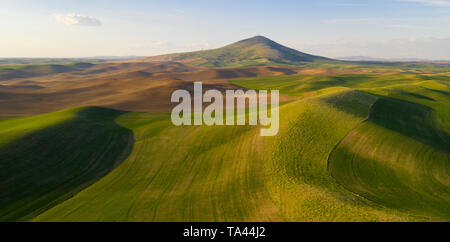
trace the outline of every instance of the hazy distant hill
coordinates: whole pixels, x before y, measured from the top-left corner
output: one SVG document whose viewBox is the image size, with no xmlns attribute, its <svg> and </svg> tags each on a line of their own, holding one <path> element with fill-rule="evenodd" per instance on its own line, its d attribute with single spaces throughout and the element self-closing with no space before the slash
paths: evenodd
<svg viewBox="0 0 450 242">
<path fill-rule="evenodd" d="M 349 56 L 345 57 L 340 57 L 336 58 L 339 60 L 350 61 L 376 61 L 395 62 L 432 62 L 432 60 L 420 58 L 380 58 L 365 56 Z"/>
<path fill-rule="evenodd" d="M 73 58 L 25 58 L 27 57 L 21 58 L 0 58 L 0 66 L 3 65 L 36 65 L 57 64 L 67 64 L 79 62 L 100 62 L 117 61 L 121 61 L 137 59 L 143 57 L 131 56 L 94 56 L 96 57 Z"/>
<path fill-rule="evenodd" d="M 145 61 L 176 61 L 194 64 L 203 66 L 220 67 L 250 66 L 257 65 L 298 65 L 318 61 L 328 61 L 333 62 L 333 60 L 323 57 L 316 56 L 304 53 L 281 45 L 263 36 L 257 36 L 252 38 L 246 39 L 221 48 L 210 50 L 198 51 L 194 52 L 173 54 L 151 57 L 143 59 Z"/>
</svg>

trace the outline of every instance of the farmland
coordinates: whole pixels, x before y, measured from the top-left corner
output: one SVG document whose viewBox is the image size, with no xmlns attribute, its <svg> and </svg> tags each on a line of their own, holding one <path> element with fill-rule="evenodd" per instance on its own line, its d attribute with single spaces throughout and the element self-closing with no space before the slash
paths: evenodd
<svg viewBox="0 0 450 242">
<path fill-rule="evenodd" d="M 368 63 L 342 62 L 303 54 L 258 37 L 211 52 L 199 63 L 186 62 L 205 52 L 170 56 L 182 62 L 151 62 L 147 59 L 127 62 L 62 65 L 48 65 L 28 67 L 6 66 L 0 70 L 0 221 L 186 221 L 190 222 L 209 221 L 218 222 L 235 221 L 450 221 L 450 76 L 446 65 L 427 63 Z M 192 91 L 193 82 L 202 81 L 204 89 L 230 90 L 228 89 L 280 90 L 280 128 L 277 136 L 261 137 L 259 126 L 176 126 L 172 124 L 170 96 L 177 88 Z M 248 66 L 260 57 L 243 55 L 248 49 L 271 60 L 270 65 Z M 295 66 L 280 63 L 287 55 Z"/>
</svg>

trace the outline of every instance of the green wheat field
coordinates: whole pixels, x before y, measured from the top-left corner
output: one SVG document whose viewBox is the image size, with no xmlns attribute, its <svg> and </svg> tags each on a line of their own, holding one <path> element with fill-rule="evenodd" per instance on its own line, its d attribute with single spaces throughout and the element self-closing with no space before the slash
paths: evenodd
<svg viewBox="0 0 450 242">
<path fill-rule="evenodd" d="M 431 66 L 339 64 L 320 64 L 321 68 L 336 70 L 366 69 L 381 70 L 376 73 L 334 74 L 303 74 L 267 76 L 231 79 L 228 83 L 244 88 L 259 90 L 278 90 L 290 99 L 280 105 L 280 133 L 274 137 L 260 137 L 258 126 L 173 126 L 168 111 L 141 112 L 119 111 L 110 108 L 90 106 L 73 107 L 55 112 L 0 120 L 0 221 L 314 221 L 450 221 L 450 77 L 446 68 Z"/>
</svg>

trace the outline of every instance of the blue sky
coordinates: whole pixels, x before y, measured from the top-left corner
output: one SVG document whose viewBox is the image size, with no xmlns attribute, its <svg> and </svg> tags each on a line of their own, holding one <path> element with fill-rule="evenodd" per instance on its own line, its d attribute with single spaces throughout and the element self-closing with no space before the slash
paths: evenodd
<svg viewBox="0 0 450 242">
<path fill-rule="evenodd" d="M 350 56 L 366 56 L 392 58 L 409 58 L 450 59 L 450 0 L 380 0 L 376 1 L 354 0 L 333 0 L 300 1 L 280 0 L 270 2 L 251 0 L 202 0 L 126 1 L 104 0 L 35 0 L 31 1 L 19 0 L 3 0 L 0 10 L 0 57 L 70 57 L 134 55 L 145 56 L 176 52 L 215 48 L 252 36 L 263 35 L 285 45 L 309 53 L 331 57 Z"/>
</svg>

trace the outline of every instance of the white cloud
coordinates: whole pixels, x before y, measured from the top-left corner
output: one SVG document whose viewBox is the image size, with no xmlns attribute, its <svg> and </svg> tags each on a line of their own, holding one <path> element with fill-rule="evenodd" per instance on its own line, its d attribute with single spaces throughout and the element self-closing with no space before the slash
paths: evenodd
<svg viewBox="0 0 450 242">
<path fill-rule="evenodd" d="M 101 21 L 93 17 L 72 13 L 68 13 L 70 14 L 54 14 L 54 16 L 57 22 L 62 23 L 66 25 L 88 26 L 99 26 L 101 25 Z"/>
<path fill-rule="evenodd" d="M 429 5 L 435 6 L 450 7 L 450 0 L 400 0 L 398 1 L 405 2 L 411 2 L 424 4 Z"/>
</svg>

